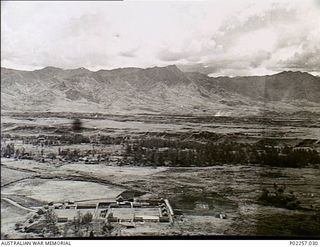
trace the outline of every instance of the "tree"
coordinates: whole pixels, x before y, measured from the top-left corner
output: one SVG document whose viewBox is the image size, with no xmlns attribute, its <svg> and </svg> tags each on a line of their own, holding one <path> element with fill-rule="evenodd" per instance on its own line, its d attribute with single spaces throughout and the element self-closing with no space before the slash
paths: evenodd
<svg viewBox="0 0 320 247">
<path fill-rule="evenodd" d="M 47 210 L 44 215 L 44 220 L 47 232 L 50 234 L 52 234 L 54 236 L 58 234 L 59 234 L 59 229 L 56 224 L 57 222 L 57 217 L 55 213 L 54 213 L 52 209 L 48 210 Z"/>
<path fill-rule="evenodd" d="M 73 225 L 76 233 L 80 230 L 81 216 L 79 210 L 76 217 L 75 216 L 72 222 L 71 221 L 71 225 Z"/>
<path fill-rule="evenodd" d="M 88 233 L 89 229 L 89 228 L 91 224 L 93 217 L 92 213 L 88 212 L 82 216 L 81 220 L 81 224 L 85 226 Z"/>
<path fill-rule="evenodd" d="M 57 217 L 55 213 L 54 213 L 52 209 L 48 210 L 47 210 L 44 215 L 45 221 L 48 224 L 55 224 L 57 221 Z"/>
</svg>

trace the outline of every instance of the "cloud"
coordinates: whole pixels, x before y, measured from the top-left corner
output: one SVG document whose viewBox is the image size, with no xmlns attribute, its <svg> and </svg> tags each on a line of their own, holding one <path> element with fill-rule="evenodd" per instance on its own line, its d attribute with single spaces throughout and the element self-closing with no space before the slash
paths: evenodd
<svg viewBox="0 0 320 247">
<path fill-rule="evenodd" d="M 279 0 L 275 3 L 264 3 L 252 0 L 232 1 L 214 0 L 216 1 L 184 2 L 77 2 L 6 2 L 2 7 L 2 35 L 1 39 L 2 51 L 1 61 L 3 66 L 21 69 L 36 69 L 47 66 L 67 68 L 86 67 L 94 70 L 121 67 L 148 67 L 159 65 L 178 64 L 182 67 L 217 75 L 242 75 L 258 73 L 270 73 L 293 68 L 305 71 L 319 71 L 319 59 L 313 54 L 319 54 L 320 33 L 319 29 L 320 17 L 320 6 L 316 0 Z"/>
<path fill-rule="evenodd" d="M 167 62 L 176 62 L 178 61 L 186 58 L 190 56 L 189 55 L 187 52 L 179 52 L 168 50 L 163 50 L 161 51 L 160 51 L 157 57 L 161 60 Z"/>
<path fill-rule="evenodd" d="M 137 55 L 136 54 L 139 50 L 138 46 L 137 48 L 135 48 L 124 51 L 118 53 L 119 56 L 130 58 L 135 58 Z"/>
<path fill-rule="evenodd" d="M 236 13 L 220 25 L 217 31 L 212 35 L 212 39 L 216 44 L 212 49 L 206 52 L 206 55 L 201 55 L 200 63 L 194 63 L 194 71 L 204 71 L 208 74 L 217 75 L 248 75 L 264 73 L 270 74 L 284 70 L 291 69 L 314 72 L 319 72 L 320 63 L 317 54 L 319 54 L 320 32 L 318 23 L 320 23 L 320 8 L 315 8 L 308 0 L 304 6 L 300 1 L 289 4 L 273 4 L 267 8 L 263 8 L 258 11 L 249 10 Z M 192 63 L 185 67 L 188 71 L 192 70 Z M 206 69 L 198 69 L 200 64 Z M 252 10 L 256 9 L 256 5 L 252 5 Z"/>
<path fill-rule="evenodd" d="M 257 14 L 252 14 L 248 16 L 244 10 L 244 14 L 239 14 L 234 16 L 221 25 L 217 33 L 213 35 L 212 39 L 216 41 L 216 43 L 228 48 L 236 43 L 239 38 L 244 35 L 259 30 L 267 29 L 271 27 L 277 28 L 280 25 L 287 23 L 291 23 L 296 21 L 296 9 L 292 9 L 286 8 L 281 5 L 274 5 L 269 9 L 262 11 Z"/>
<path fill-rule="evenodd" d="M 316 54 L 320 54 L 320 45 L 316 44 L 304 44 L 302 50 L 299 52 L 295 52 L 292 56 L 287 59 L 283 60 L 280 61 L 278 67 L 285 69 L 302 70 L 310 72 L 320 72 L 320 57 Z"/>
</svg>

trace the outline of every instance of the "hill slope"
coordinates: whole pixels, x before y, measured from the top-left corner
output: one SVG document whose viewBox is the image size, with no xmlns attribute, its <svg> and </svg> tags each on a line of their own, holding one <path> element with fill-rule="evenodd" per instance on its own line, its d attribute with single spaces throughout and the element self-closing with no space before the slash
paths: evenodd
<svg viewBox="0 0 320 247">
<path fill-rule="evenodd" d="M 27 111 L 70 111 L 120 113 L 137 113 L 142 112 L 155 113 L 188 114 L 192 113 L 197 114 L 236 115 L 258 114 L 265 111 L 319 111 L 320 99 L 320 78 L 301 72 L 284 72 L 269 76 L 236 77 L 232 78 L 226 77 L 211 78 L 201 73 L 183 72 L 174 65 L 164 67 L 156 67 L 144 69 L 138 68 L 124 68 L 109 70 L 90 71 L 84 68 L 69 70 L 51 67 L 33 71 L 23 71 L 1 68 L 1 104 L 2 110 Z"/>
</svg>

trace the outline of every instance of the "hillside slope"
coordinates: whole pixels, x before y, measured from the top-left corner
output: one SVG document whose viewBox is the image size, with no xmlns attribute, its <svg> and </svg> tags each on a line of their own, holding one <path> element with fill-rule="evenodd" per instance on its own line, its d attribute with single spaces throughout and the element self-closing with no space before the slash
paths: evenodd
<svg viewBox="0 0 320 247">
<path fill-rule="evenodd" d="M 138 68 L 123 68 L 111 70 L 101 70 L 94 72 L 83 68 L 68 70 L 51 67 L 33 71 L 23 71 L 1 68 L 1 110 L 16 111 L 73 111 L 80 112 L 134 113 L 206 114 L 225 115 L 240 115 L 257 114 L 267 111 L 315 111 L 319 112 L 320 98 L 320 78 L 301 72 L 284 72 L 270 76 L 234 77 L 221 77 L 213 78 L 199 73 L 183 72 L 174 65 L 164 67 L 156 67 L 144 69 Z"/>
</svg>

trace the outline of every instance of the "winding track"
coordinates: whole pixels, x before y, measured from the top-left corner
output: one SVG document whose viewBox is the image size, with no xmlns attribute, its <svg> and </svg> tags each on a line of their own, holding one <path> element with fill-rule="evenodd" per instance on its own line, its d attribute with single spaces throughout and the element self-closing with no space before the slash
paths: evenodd
<svg viewBox="0 0 320 247">
<path fill-rule="evenodd" d="M 1 200 L 3 200 L 9 203 L 14 206 L 27 211 L 31 212 L 35 212 L 37 211 L 23 206 L 12 200 L 7 198 L 1 198 Z"/>
</svg>

